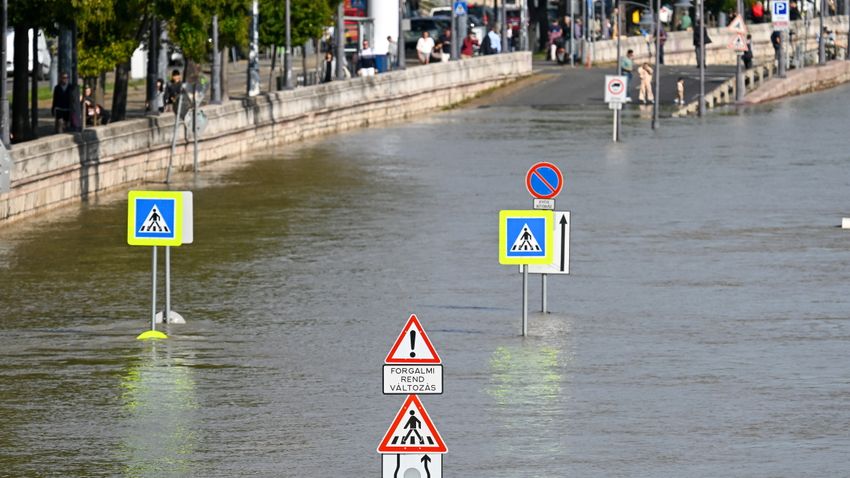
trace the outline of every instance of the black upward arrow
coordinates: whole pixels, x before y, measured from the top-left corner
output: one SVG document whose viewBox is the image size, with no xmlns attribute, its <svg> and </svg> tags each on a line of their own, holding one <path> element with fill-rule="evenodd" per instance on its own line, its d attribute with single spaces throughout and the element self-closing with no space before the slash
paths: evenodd
<svg viewBox="0 0 850 478">
<path fill-rule="evenodd" d="M 563 215 L 560 222 L 561 228 L 561 243 L 560 270 L 561 272 L 565 271 L 565 258 L 566 236 L 566 227 L 567 223 L 565 214 Z"/>
<path fill-rule="evenodd" d="M 431 460 L 431 459 L 428 455 L 424 455 L 422 459 L 420 461 L 424 462 L 424 466 L 426 473 L 426 478 L 431 478 L 430 469 L 429 471 L 428 464 Z"/>
</svg>

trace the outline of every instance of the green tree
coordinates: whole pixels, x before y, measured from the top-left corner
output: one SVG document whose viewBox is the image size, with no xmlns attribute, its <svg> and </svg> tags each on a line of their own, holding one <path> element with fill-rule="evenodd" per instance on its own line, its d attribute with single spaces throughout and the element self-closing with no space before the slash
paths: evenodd
<svg viewBox="0 0 850 478">
<path fill-rule="evenodd" d="M 309 40 L 321 37 L 324 27 L 332 25 L 336 7 L 340 4 L 339 0 L 291 0 L 290 7 L 292 45 L 303 45 Z M 283 45 L 285 41 L 285 0 L 260 0 L 260 43 L 264 45 Z"/>
</svg>

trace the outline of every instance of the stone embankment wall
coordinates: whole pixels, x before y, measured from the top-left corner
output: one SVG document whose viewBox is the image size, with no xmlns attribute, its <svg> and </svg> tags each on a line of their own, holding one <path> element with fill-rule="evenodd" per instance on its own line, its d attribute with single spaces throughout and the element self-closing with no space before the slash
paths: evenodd
<svg viewBox="0 0 850 478">
<path fill-rule="evenodd" d="M 666 65 L 696 65 L 695 52 L 692 32 L 669 32 L 664 49 Z M 722 64 L 731 65 L 736 63 L 736 53 L 727 47 L 734 35 L 725 28 L 707 28 L 708 34 L 712 42 L 706 49 L 707 66 Z M 773 61 L 775 53 L 769 38 L 774 28 L 769 24 L 755 24 L 747 26 L 752 37 L 754 57 L 756 64 Z M 636 62 L 653 61 L 655 48 L 654 42 L 649 49 L 643 36 L 621 37 L 621 50 L 624 57 L 628 49 L 634 50 Z M 797 41 L 805 43 L 805 51 L 817 48 L 816 38 L 819 22 L 811 21 L 807 27 L 802 21 L 793 22 L 791 28 Z M 608 40 L 595 43 L 593 49 L 593 63 L 616 63 L 617 55 L 616 40 Z M 848 16 L 827 17 L 824 25 L 836 33 L 837 43 L 842 47 L 847 45 Z"/>
<path fill-rule="evenodd" d="M 531 53 L 521 52 L 432 65 L 365 78 L 359 78 L 275 93 L 203 108 L 209 120 L 201 139 L 199 160 L 200 164 L 263 150 L 281 144 L 340 131 L 404 119 L 466 100 L 484 91 L 532 73 Z M 60 205 L 89 198 L 101 192 L 148 182 L 161 183 L 165 180 L 175 118 L 170 113 L 160 116 L 126 121 L 87 130 L 82 133 L 56 135 L 13 146 L 12 152 L 11 191 L 0 195 L 0 224 Z M 174 165 L 176 170 L 191 170 L 193 163 L 192 141 L 187 141 L 181 125 Z"/>
</svg>

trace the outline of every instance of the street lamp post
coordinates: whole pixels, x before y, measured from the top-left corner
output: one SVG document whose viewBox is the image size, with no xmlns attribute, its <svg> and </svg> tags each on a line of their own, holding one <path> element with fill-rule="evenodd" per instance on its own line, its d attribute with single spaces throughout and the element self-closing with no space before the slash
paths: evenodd
<svg viewBox="0 0 850 478">
<path fill-rule="evenodd" d="M 398 7 L 399 10 L 398 15 L 398 29 L 397 46 L 398 70 L 405 70 L 406 58 L 406 54 L 404 38 L 404 0 L 399 0 Z"/>
<path fill-rule="evenodd" d="M 505 0 L 501 0 L 500 12 L 501 34 L 501 49 L 500 53 L 505 53 L 508 51 L 507 40 L 507 27 L 506 8 L 506 4 Z"/>
<path fill-rule="evenodd" d="M 818 54 L 818 62 L 821 66 L 826 64 L 825 46 L 824 23 L 824 11 L 826 7 L 826 0 L 821 0 L 820 5 L 819 19 Z"/>
<path fill-rule="evenodd" d="M 284 85 L 285 89 L 292 89 L 292 55 L 291 32 L 291 4 L 290 0 L 286 0 L 285 5 L 285 40 L 284 63 Z"/>
<path fill-rule="evenodd" d="M 336 76 L 337 80 L 345 80 L 345 47 L 344 24 L 344 2 L 340 2 L 337 9 L 337 13 L 335 33 L 336 37 Z"/>
<path fill-rule="evenodd" d="M 574 5 L 575 0 L 568 0 L 569 2 L 570 31 L 569 34 L 569 47 L 570 65 L 574 67 L 574 48 L 575 28 Z"/>
<path fill-rule="evenodd" d="M 736 102 L 741 102 L 745 96 L 745 87 L 743 73 L 743 59 L 742 52 L 736 52 Z M 737 0 L 737 16 L 743 21 L 744 18 L 743 13 L 743 0 Z"/>
<path fill-rule="evenodd" d="M 7 94 L 7 72 L 5 67 L 0 68 L 0 142 L 7 150 L 10 146 L 9 104 Z M 3 58 L 8 58 L 8 47 L 6 31 L 7 31 L 7 0 L 2 0 L 2 12 L 0 12 L 0 27 L 4 33 L 0 37 L 0 51 Z"/>
<path fill-rule="evenodd" d="M 699 26 L 699 66 L 700 88 L 699 99 L 698 116 L 705 116 L 705 65 L 706 61 L 705 54 L 705 33 L 704 10 L 704 0 L 698 0 L 699 6 L 699 14 L 698 18 Z"/>
<path fill-rule="evenodd" d="M 621 24 L 620 20 L 622 16 L 621 4 L 621 0 L 616 0 L 616 4 L 617 14 L 615 20 L 617 23 L 617 37 L 616 41 L 617 47 L 617 75 L 621 77 L 622 75 L 621 46 Z M 614 109 L 614 142 L 618 142 L 620 140 L 621 120 L 620 109 Z M 628 95 L 628 88 L 626 94 Z"/>
<path fill-rule="evenodd" d="M 656 17 L 655 41 L 656 45 L 655 54 L 655 67 L 654 88 L 655 90 L 653 106 L 653 115 L 651 127 L 654 131 L 657 127 L 659 113 L 660 93 L 660 85 L 661 65 L 660 61 L 661 31 L 661 16 L 660 12 L 661 4 L 661 0 L 656 0 Z"/>
</svg>

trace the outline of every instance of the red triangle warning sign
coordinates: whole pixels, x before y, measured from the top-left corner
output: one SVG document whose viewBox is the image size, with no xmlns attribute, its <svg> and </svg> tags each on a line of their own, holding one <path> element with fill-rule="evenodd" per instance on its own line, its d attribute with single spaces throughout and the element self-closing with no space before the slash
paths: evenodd
<svg viewBox="0 0 850 478">
<path fill-rule="evenodd" d="M 409 395 L 393 421 L 377 449 L 378 453 L 447 453 L 447 448 L 420 401 L 416 395 Z"/>
<path fill-rule="evenodd" d="M 736 16 L 730 23 L 727 27 L 728 30 L 734 33 L 745 34 L 747 33 L 747 28 L 745 22 L 741 16 Z"/>
<path fill-rule="evenodd" d="M 412 314 L 386 358 L 384 363 L 393 364 L 440 364 L 441 360 L 415 314 Z"/>
</svg>

